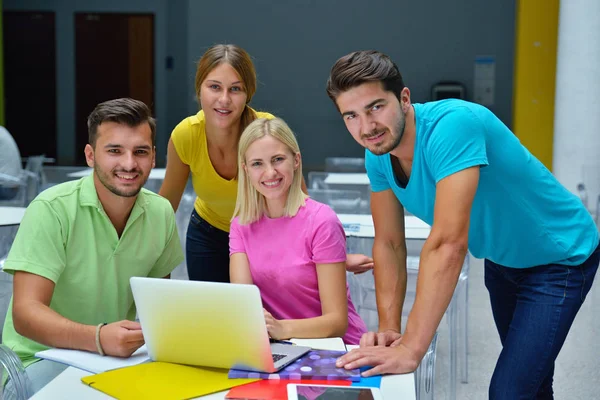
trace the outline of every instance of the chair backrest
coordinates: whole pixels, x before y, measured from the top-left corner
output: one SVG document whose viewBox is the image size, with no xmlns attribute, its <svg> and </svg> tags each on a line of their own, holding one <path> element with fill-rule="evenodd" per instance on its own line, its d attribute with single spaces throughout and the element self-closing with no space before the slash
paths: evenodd
<svg viewBox="0 0 600 400">
<path fill-rule="evenodd" d="M 30 181 L 28 181 L 27 194 L 27 204 L 37 196 L 41 191 L 41 189 L 46 183 L 45 175 L 43 169 L 43 165 L 46 158 L 44 154 L 40 155 L 32 156 L 27 157 L 27 162 L 25 167 L 25 171 L 29 172 Z"/>
<path fill-rule="evenodd" d="M 175 214 L 178 233 L 184 254 L 186 249 L 186 235 L 192 211 L 193 212 L 196 195 L 191 184 L 188 183 L 180 201 L 179 206 Z M 182 279 L 186 280 L 189 279 L 187 269 L 186 261 L 185 260 L 174 269 L 171 275 L 172 279 Z"/>
<path fill-rule="evenodd" d="M 332 190 L 355 191 L 360 191 L 362 199 L 367 201 L 367 204 L 370 208 L 370 201 L 371 189 L 369 183 L 348 181 L 344 183 L 336 183 L 328 182 L 328 177 L 330 172 L 312 171 L 308 173 L 308 189 Z M 352 176 L 363 175 L 355 173 L 353 174 L 350 173 L 346 174 L 342 173 L 332 173 L 336 176 Z"/>
<path fill-rule="evenodd" d="M 12 387 L 11 391 L 0 390 L 0 398 L 5 399 L 25 400 L 30 398 L 33 394 L 32 386 L 24 367 L 20 359 L 13 350 L 3 344 L 0 344 L 0 363 L 2 374 L 2 378 L 8 377 L 12 383 Z M 12 295 L 12 276 L 5 273 L 2 270 L 4 266 L 5 258 L 3 254 L 0 259 L 0 318 L 4 321 Z"/>
<path fill-rule="evenodd" d="M 14 351 L 2 344 L 0 346 L 0 365 L 2 365 L 3 372 L 2 377 L 7 376 L 12 383 L 12 392 L 7 392 L 5 387 L 0 394 L 0 398 L 6 399 L 23 400 L 29 399 L 33 394 L 33 390 L 31 382 L 21 361 Z"/>
<path fill-rule="evenodd" d="M 366 172 L 365 163 L 365 158 L 341 157 L 326 157 L 325 162 L 325 172 Z"/>
<path fill-rule="evenodd" d="M 356 190 L 315 189 L 311 188 L 308 191 L 309 196 L 316 201 L 329 205 L 336 213 L 345 214 L 366 214 L 370 213 L 369 206 L 369 199 L 364 197 L 360 191 Z"/>
<path fill-rule="evenodd" d="M 15 177 L 0 173 L 0 187 L 2 187 L 3 191 L 10 191 L 11 195 L 7 198 L 3 195 L 0 199 L 0 206 L 26 207 L 28 205 L 27 196 L 28 183 L 30 176 L 28 172 L 22 169 L 19 176 Z"/>
</svg>

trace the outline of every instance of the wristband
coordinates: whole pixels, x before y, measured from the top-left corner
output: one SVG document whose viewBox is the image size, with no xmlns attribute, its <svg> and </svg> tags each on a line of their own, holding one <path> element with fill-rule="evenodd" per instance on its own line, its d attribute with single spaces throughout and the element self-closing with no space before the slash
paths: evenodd
<svg viewBox="0 0 600 400">
<path fill-rule="evenodd" d="M 98 353 L 102 356 L 105 356 L 105 354 L 100 342 L 100 329 L 104 326 L 108 324 L 106 323 L 100 323 L 102 324 L 98 324 L 96 328 L 95 340 Z"/>
</svg>

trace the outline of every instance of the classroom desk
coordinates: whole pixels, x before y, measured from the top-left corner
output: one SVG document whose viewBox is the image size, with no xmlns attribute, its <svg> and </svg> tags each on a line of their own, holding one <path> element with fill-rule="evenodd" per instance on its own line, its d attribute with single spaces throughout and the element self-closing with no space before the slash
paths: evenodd
<svg viewBox="0 0 600 400">
<path fill-rule="evenodd" d="M 104 400 L 113 398 L 80 382 L 82 377 L 91 375 L 90 373 L 73 367 L 69 367 L 31 398 L 33 400 L 53 400 L 59 398 L 63 400 L 79 399 L 94 400 Z M 391 375 L 383 377 L 381 387 L 383 398 L 388 400 L 393 399 L 416 400 L 416 396 L 414 380 L 414 373 L 399 375 Z M 223 400 L 228 390 L 201 397 L 204 400 Z M 313 347 L 324 347 L 319 345 L 319 339 L 315 339 Z M 307 341 L 303 344 L 311 345 Z M 340 350 L 337 348 L 330 348 L 333 350 Z"/>
<path fill-rule="evenodd" d="M 370 182 L 366 173 L 335 173 L 329 172 L 327 176 L 324 181 L 324 183 L 334 185 L 340 184 L 347 185 L 351 184 L 370 185 Z"/>
<path fill-rule="evenodd" d="M 338 217 L 342 223 L 347 237 L 374 238 L 374 226 L 372 216 L 368 214 L 338 214 Z M 411 215 L 405 217 L 405 236 L 407 240 L 426 240 L 430 233 L 431 227 L 427 224 L 416 217 Z"/>
<path fill-rule="evenodd" d="M 153 168 L 151 171 L 148 179 L 164 180 L 166 168 Z M 93 170 L 92 168 L 88 168 L 83 170 L 78 171 L 67 174 L 68 177 L 73 178 L 81 178 L 87 176 L 91 174 Z"/>
<path fill-rule="evenodd" d="M 12 207 L 0 206 L 0 226 L 8 226 L 19 225 L 25 213 L 26 208 L 22 207 Z"/>
</svg>

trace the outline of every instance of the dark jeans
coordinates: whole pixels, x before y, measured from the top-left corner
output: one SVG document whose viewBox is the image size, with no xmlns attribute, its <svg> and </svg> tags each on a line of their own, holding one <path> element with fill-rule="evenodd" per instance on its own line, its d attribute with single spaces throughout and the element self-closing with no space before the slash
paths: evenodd
<svg viewBox="0 0 600 400">
<path fill-rule="evenodd" d="M 225 282 L 230 283 L 229 272 L 229 233 L 216 228 L 200 217 L 194 209 L 191 215 L 186 237 L 186 261 L 189 279 L 197 281 Z"/>
<path fill-rule="evenodd" d="M 522 269 L 504 267 L 485 259 L 485 284 L 489 291 L 493 315 L 503 348 L 498 359 L 490 384 L 489 395 L 490 400 L 545 399 L 554 399 L 552 386 L 555 361 L 577 313 L 592 285 L 600 259 L 600 245 L 583 264 L 575 266 L 552 264 Z"/>
</svg>

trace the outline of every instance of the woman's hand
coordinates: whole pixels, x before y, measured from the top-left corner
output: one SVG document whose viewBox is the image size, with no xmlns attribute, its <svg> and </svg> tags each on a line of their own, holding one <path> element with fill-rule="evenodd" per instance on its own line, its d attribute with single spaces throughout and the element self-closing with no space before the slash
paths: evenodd
<svg viewBox="0 0 600 400">
<path fill-rule="evenodd" d="M 373 269 L 374 265 L 373 259 L 362 254 L 348 254 L 346 262 L 346 270 L 355 274 L 360 274 Z"/>
<path fill-rule="evenodd" d="M 267 330 L 270 337 L 274 339 L 280 340 L 287 339 L 291 338 L 291 336 L 287 330 L 284 320 L 278 320 L 273 317 L 267 310 L 263 309 Z"/>
</svg>

